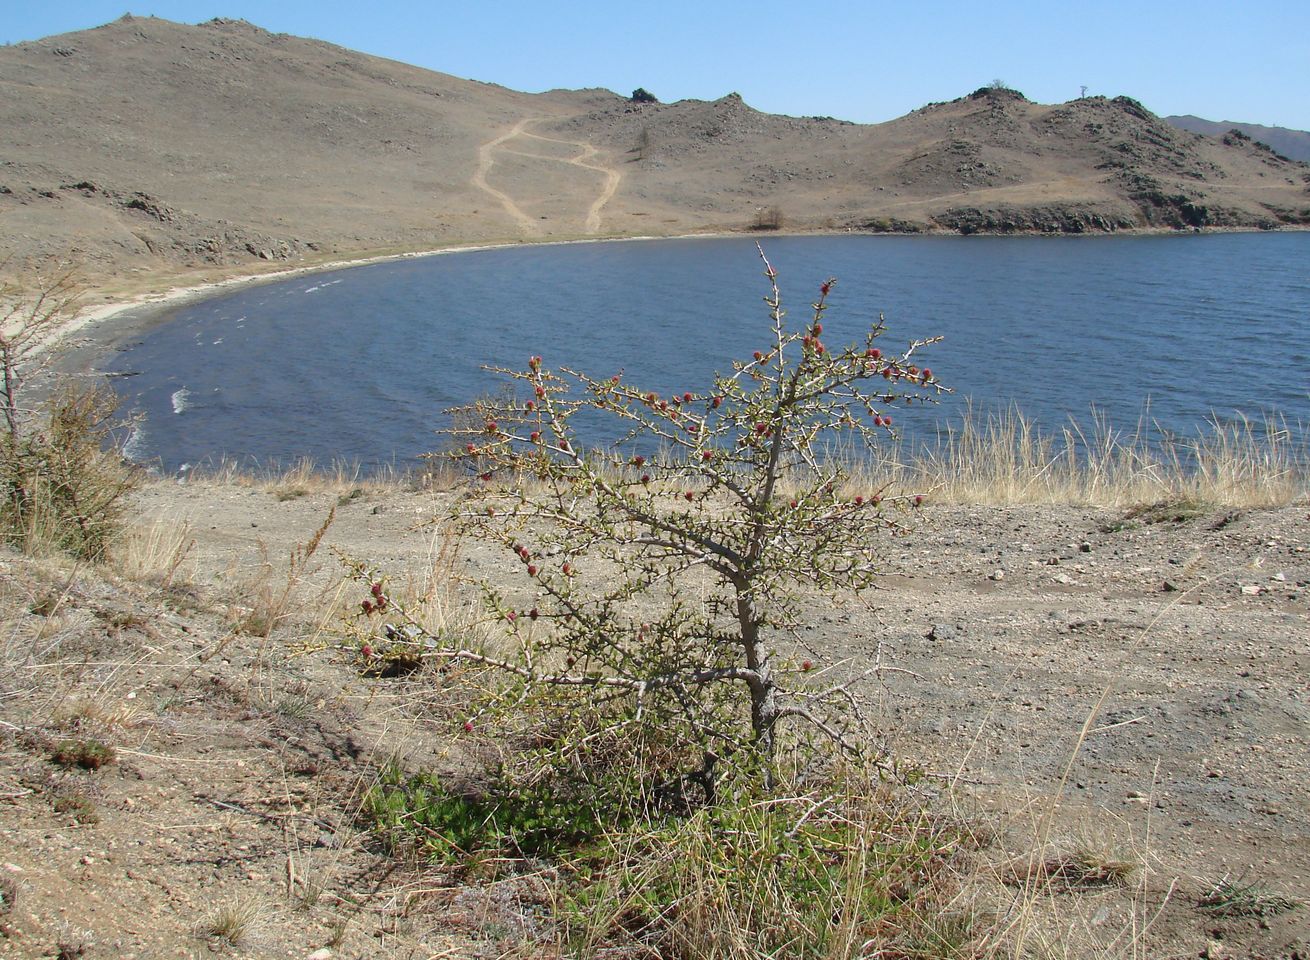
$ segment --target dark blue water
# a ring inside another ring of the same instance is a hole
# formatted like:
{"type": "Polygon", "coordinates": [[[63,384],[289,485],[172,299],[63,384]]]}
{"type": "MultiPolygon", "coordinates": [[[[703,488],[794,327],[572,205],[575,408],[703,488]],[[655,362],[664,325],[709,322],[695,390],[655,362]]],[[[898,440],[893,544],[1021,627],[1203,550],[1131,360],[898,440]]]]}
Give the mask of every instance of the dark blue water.
{"type": "MultiPolygon", "coordinates": [[[[498,389],[484,363],[523,367],[531,354],[601,376],[624,368],[635,384],[665,394],[708,386],[710,376],[768,341],[767,291],[752,239],[734,238],[528,247],[441,256],[354,268],[261,287],[184,307],[106,367],[140,375],[118,381],[127,403],[146,415],[130,452],[170,469],[229,456],[248,463],[290,462],[301,457],[405,465],[444,442],[433,432],[447,423],[446,409],[498,389]]],[[[945,336],[923,359],[956,392],[938,407],[899,418],[908,435],[932,436],[936,423],[958,418],[968,399],[985,408],[1014,405],[1047,428],[1088,421],[1094,409],[1129,431],[1144,413],[1163,430],[1187,435],[1209,419],[1274,412],[1293,422],[1310,422],[1310,233],[1166,237],[1015,238],[804,237],[766,239],[792,321],[803,324],[819,282],[838,276],[823,338],[832,346],[857,339],[882,310],[890,330],[883,347],[900,349],[911,339],[945,336]]]]}

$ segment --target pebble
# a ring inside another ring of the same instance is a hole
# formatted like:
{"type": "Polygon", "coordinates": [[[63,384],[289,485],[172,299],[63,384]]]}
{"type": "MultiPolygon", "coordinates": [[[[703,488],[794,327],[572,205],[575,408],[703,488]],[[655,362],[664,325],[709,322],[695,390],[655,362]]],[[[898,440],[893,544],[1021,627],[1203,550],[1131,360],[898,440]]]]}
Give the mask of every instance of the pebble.
{"type": "Polygon", "coordinates": [[[306,956],[305,960],[331,960],[333,954],[329,948],[325,947],[314,951],[306,956]]]}
{"type": "Polygon", "coordinates": [[[997,569],[990,575],[989,579],[996,582],[1004,581],[1005,576],[1005,570],[997,569]]]}
{"type": "Polygon", "coordinates": [[[1241,588],[1241,594],[1249,596],[1258,596],[1266,589],[1258,585],[1243,585],[1241,588]]]}

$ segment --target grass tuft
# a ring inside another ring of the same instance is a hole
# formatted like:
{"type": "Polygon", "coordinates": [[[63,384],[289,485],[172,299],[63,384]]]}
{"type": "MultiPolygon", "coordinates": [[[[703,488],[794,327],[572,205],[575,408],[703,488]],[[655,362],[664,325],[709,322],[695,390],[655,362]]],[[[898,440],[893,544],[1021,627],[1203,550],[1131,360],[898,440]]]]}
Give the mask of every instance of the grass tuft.
{"type": "Polygon", "coordinates": [[[197,928],[197,932],[202,938],[227,944],[232,947],[239,947],[248,940],[255,926],[263,920],[264,908],[261,903],[251,900],[232,900],[219,905],[213,911],[197,928]]]}
{"type": "Polygon", "coordinates": [[[430,774],[406,775],[392,764],[364,800],[364,819],[390,849],[417,851],[432,864],[446,864],[468,883],[499,881],[513,863],[528,863],[550,882],[557,947],[566,956],[645,955],[691,960],[742,960],[759,957],[973,956],[990,933],[975,917],[952,908],[977,843],[961,823],[928,810],[909,791],[847,772],[808,788],[792,783],[774,796],[738,795],[716,805],[679,813],[604,804],[605,795],[552,794],[548,785],[485,785],[476,793],[430,774]]]}
{"type": "Polygon", "coordinates": [[[111,745],[96,739],[66,739],[56,745],[51,754],[51,760],[64,767],[76,767],[92,771],[113,763],[116,759],[116,752],[111,745]]]}
{"type": "Polygon", "coordinates": [[[1269,891],[1255,883],[1224,877],[1219,880],[1196,902],[1199,908],[1216,917],[1268,917],[1289,911],[1299,906],[1299,902],[1269,891]]]}
{"type": "Polygon", "coordinates": [[[1067,852],[1053,854],[1045,858],[1015,863],[1001,876],[1006,885],[1028,887],[1035,884],[1066,890],[1085,890],[1126,884],[1138,867],[1137,863],[1119,858],[1086,845],[1079,845],[1067,852]]]}

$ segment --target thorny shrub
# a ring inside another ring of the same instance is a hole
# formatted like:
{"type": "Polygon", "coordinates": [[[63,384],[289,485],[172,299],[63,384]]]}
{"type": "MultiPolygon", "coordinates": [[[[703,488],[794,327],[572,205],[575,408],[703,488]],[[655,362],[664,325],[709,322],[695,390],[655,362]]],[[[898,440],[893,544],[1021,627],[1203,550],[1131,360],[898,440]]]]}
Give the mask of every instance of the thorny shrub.
{"type": "Polygon", "coordinates": [[[101,559],[120,522],[126,496],[140,483],[140,473],[124,463],[115,444],[117,398],[107,387],[56,385],[42,409],[30,406],[37,387],[50,388],[50,363],[61,326],[76,313],[76,287],[67,273],[26,283],[10,280],[0,282],[0,484],[0,538],[28,550],[53,547],[87,559],[101,559]]]}
{"type": "Polygon", "coordinates": [[[381,574],[360,564],[354,572],[371,587],[358,618],[364,657],[420,657],[461,678],[472,694],[463,727],[500,737],[528,714],[548,721],[520,734],[541,762],[527,780],[563,772],[588,778],[602,765],[629,790],[636,770],[643,800],[686,808],[716,802],[731,774],[746,790],[768,789],[782,744],[808,744],[802,753],[819,759],[865,747],[853,686],[884,668],[878,661],[854,671],[803,647],[798,638],[806,589],[858,592],[874,582],[883,538],[906,533],[905,518],[924,498],[876,488],[853,492],[849,458],[824,457],[827,448],[875,445],[892,431],[895,405],[931,399],[944,390],[930,370],[915,364],[924,339],[898,353],[882,350],[883,318],[855,345],[832,349],[822,337],[832,280],[823,283],[803,329],[786,327],[775,270],[761,252],[769,287],[770,337],[760,349],[715,377],[711,388],[662,396],[615,376],[599,379],[571,369],[551,370],[535,355],[524,370],[494,369],[516,386],[519,397],[451,430],[463,443],[451,456],[474,470],[472,485],[454,512],[460,531],[507,548],[504,575],[478,583],[493,631],[428,631],[389,593],[381,574]],[[606,450],[583,450],[573,424],[580,415],[612,417],[626,435],[606,450]]]}

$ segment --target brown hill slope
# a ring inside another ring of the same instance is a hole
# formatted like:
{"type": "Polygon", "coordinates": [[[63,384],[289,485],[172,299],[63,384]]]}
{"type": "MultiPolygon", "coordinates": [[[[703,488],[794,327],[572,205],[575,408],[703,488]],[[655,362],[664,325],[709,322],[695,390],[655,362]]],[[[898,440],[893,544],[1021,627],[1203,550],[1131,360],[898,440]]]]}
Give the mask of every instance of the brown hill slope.
{"type": "Polygon", "coordinates": [[[1310,171],[1241,142],[1225,144],[1172,128],[1129,98],[1087,98],[1060,105],[1035,105],[1013,91],[984,89],[950,103],[934,104],[884,124],[862,126],[821,118],[799,119],[758,114],[733,94],[713,103],[608,106],[557,125],[630,157],[629,192],[673,208],[678,204],[743,217],[753,206],[779,206],[786,222],[801,226],[872,226],[876,228],[1072,232],[1148,227],[1263,226],[1310,221],[1310,171]]]}
{"type": "Polygon", "coordinates": [[[1230,121],[1213,121],[1190,115],[1175,115],[1163,118],[1173,126],[1212,137],[1223,138],[1235,130],[1244,135],[1267,145],[1277,152],[1288,158],[1310,163],[1310,132],[1282,127],[1230,121]]]}
{"type": "Polygon", "coordinates": [[[71,255],[101,274],[419,248],[455,242],[740,229],[771,219],[794,228],[1075,232],[1147,227],[1268,227],[1310,221],[1310,171],[1241,142],[1225,144],[1174,129],[1129,100],[1090,98],[1056,106],[1037,105],[1008,90],[986,90],[875,126],[759,114],[734,94],[713,102],[638,105],[607,91],[555,91],[534,95],[460,79],[223,19],[191,27],[157,19],[126,17],[103,27],[0,49],[0,123],[8,134],[0,153],[0,256],[71,255]]]}

